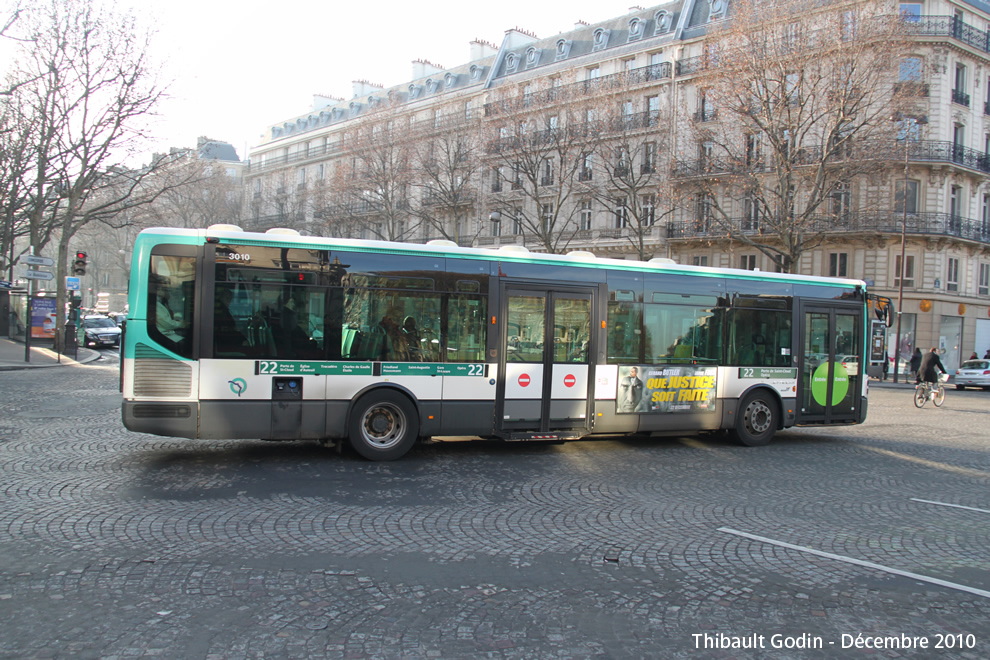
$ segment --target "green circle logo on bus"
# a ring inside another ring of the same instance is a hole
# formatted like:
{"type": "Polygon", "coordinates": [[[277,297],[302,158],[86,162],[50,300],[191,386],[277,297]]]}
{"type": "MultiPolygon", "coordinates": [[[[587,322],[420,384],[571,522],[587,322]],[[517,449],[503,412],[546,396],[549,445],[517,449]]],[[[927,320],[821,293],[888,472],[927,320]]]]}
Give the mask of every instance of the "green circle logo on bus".
{"type": "MultiPolygon", "coordinates": [[[[828,405],[827,397],[828,387],[828,374],[829,362],[823,362],[813,373],[811,387],[812,395],[816,403],[823,406],[828,405]]],[[[845,397],[849,388],[849,377],[846,368],[840,363],[835,362],[832,389],[831,405],[838,405],[845,397]]]]}
{"type": "Polygon", "coordinates": [[[231,391],[235,393],[239,398],[243,392],[246,391],[247,385],[246,381],[241,378],[235,378],[229,381],[231,391]]]}

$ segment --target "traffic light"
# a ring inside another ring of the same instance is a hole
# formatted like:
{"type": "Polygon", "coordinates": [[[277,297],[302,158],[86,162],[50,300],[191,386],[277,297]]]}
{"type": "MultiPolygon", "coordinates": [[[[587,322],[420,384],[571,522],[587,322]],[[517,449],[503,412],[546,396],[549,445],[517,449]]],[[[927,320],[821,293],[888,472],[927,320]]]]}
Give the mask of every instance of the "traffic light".
{"type": "Polygon", "coordinates": [[[82,276],[86,274],[87,258],[87,254],[81,251],[76,253],[72,265],[71,273],[75,276],[82,276]]]}

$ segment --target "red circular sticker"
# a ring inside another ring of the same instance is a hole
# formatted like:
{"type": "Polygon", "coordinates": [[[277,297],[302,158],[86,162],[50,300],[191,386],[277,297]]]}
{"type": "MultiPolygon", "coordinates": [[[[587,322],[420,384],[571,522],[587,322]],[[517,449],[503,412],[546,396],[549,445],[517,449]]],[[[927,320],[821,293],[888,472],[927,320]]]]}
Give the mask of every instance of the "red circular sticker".
{"type": "Polygon", "coordinates": [[[530,383],[530,376],[524,373],[519,376],[518,380],[518,384],[522,387],[527,387],[530,383]]]}
{"type": "Polygon", "coordinates": [[[569,388],[574,386],[576,384],[576,380],[575,375],[569,374],[564,377],[563,382],[565,386],[569,388]]]}

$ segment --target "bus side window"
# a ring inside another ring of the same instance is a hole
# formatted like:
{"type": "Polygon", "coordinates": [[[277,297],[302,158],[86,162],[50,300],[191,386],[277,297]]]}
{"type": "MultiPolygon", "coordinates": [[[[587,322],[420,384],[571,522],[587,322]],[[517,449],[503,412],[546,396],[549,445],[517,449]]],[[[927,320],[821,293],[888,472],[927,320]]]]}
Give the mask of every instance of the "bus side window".
{"type": "Polygon", "coordinates": [[[153,255],[150,262],[150,269],[147,316],[149,320],[148,327],[149,336],[166,348],[184,357],[192,357],[194,310],[195,258],[158,255],[153,255]]]}
{"type": "Polygon", "coordinates": [[[607,359],[609,363],[630,364],[637,364],[642,361],[641,354],[642,345],[643,307],[642,303],[624,302],[610,302],[608,308],[607,335],[607,359]]]}

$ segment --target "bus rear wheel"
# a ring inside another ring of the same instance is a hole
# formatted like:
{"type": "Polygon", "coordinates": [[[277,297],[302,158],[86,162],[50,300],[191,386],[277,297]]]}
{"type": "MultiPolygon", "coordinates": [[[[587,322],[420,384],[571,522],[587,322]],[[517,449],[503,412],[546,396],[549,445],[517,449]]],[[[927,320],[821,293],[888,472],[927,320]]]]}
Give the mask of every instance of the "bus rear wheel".
{"type": "Polygon", "coordinates": [[[348,432],[350,443],[357,453],[368,460],[377,461],[386,461],[395,460],[405,455],[415,442],[419,427],[419,416],[411,401],[400,393],[390,390],[383,390],[365,395],[358,400],[353,409],[349,422],[348,432]]]}
{"type": "Polygon", "coordinates": [[[777,408],[775,402],[767,395],[759,392],[755,392],[746,397],[740,406],[733,431],[733,435],[740,444],[751,447],[764,446],[770,442],[777,428],[777,408]]]}

